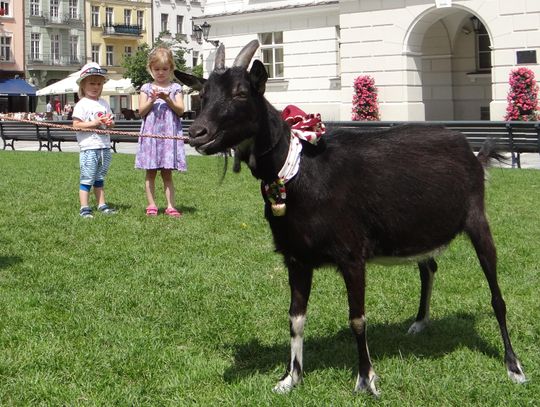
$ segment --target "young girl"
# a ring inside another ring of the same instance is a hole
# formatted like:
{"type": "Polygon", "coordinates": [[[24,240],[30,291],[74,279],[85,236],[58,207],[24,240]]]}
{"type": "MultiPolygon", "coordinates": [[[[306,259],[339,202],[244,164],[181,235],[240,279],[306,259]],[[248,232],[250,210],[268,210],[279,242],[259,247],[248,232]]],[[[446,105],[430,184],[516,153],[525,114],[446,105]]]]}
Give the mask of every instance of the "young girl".
{"type": "MultiPolygon", "coordinates": [[[[147,68],[155,81],[146,84],[141,87],[139,102],[139,112],[143,120],[140,134],[159,135],[174,137],[182,137],[181,117],[184,111],[183,97],[181,85],[171,82],[173,76],[174,64],[172,52],[164,47],[158,47],[150,53],[147,68]]],[[[147,216],[156,216],[158,212],[155,200],[155,181],[158,170],[160,170],[163,182],[167,204],[165,214],[172,217],[179,217],[183,214],[175,208],[175,194],[172,174],[172,170],[187,171],[183,140],[163,138],[140,137],[136,157],[135,167],[146,170],[145,188],[148,205],[146,209],[147,216]]]]}
{"type": "MultiPolygon", "coordinates": [[[[106,204],[104,192],[104,179],[108,171],[111,160],[110,139],[109,135],[101,134],[94,132],[77,132],[77,139],[80,149],[80,185],[79,189],[80,207],[80,216],[87,218],[93,218],[92,211],[89,205],[89,192],[93,185],[99,212],[106,214],[113,214],[117,212],[106,204]]],[[[100,98],[106,78],[107,69],[102,69],[98,64],[93,62],[85,65],[81,70],[80,76],[76,81],[79,86],[79,94],[81,98],[73,110],[73,127],[81,129],[102,129],[114,126],[110,106],[105,100],[100,98]]]]}

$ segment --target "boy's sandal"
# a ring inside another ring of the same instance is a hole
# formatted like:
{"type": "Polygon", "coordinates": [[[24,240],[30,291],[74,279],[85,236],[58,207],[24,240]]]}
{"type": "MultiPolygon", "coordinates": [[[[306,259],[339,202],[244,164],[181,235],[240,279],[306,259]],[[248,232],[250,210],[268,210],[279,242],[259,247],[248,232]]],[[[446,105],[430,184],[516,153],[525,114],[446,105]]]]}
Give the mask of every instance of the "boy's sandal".
{"type": "Polygon", "coordinates": [[[178,218],[182,216],[182,213],[180,212],[175,208],[168,208],[165,210],[165,214],[171,217],[173,217],[178,218]]]}
{"type": "Polygon", "coordinates": [[[155,206],[151,205],[146,208],[146,215],[149,216],[157,216],[158,212],[158,208],[155,206]]]}
{"type": "Polygon", "coordinates": [[[110,207],[106,204],[104,204],[100,206],[99,205],[98,210],[102,213],[108,215],[114,214],[117,212],[116,209],[114,209],[110,207]]]}
{"type": "Polygon", "coordinates": [[[84,218],[93,218],[92,212],[91,208],[87,207],[84,207],[80,209],[80,216],[84,218]]]}

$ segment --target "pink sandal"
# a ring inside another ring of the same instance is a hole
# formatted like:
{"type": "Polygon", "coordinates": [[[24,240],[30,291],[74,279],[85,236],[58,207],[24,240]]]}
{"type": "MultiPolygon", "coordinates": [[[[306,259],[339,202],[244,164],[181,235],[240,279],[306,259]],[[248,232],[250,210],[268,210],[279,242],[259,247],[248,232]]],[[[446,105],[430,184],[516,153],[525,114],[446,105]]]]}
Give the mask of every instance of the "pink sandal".
{"type": "Polygon", "coordinates": [[[150,205],[146,208],[146,215],[149,216],[154,217],[152,216],[157,216],[158,212],[158,208],[156,206],[150,205]]]}
{"type": "Polygon", "coordinates": [[[182,213],[175,208],[168,208],[165,210],[165,214],[171,217],[173,217],[178,218],[182,216],[182,213]]]}

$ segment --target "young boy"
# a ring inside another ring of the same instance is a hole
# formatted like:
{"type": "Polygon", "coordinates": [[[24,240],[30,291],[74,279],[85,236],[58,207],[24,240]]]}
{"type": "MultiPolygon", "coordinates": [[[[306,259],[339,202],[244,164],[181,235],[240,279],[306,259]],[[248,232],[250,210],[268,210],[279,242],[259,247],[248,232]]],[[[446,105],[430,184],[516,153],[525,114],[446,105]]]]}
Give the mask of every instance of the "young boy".
{"type": "MultiPolygon", "coordinates": [[[[110,135],[89,131],[81,131],[76,133],[80,151],[80,185],[79,189],[80,207],[80,216],[84,218],[93,218],[92,211],[89,205],[89,191],[94,186],[94,192],[98,206],[98,211],[104,214],[113,214],[117,212],[106,204],[104,189],[104,179],[108,171],[112,156],[110,148],[110,135]]],[[[81,70],[80,76],[77,80],[80,99],[73,109],[73,127],[80,129],[106,129],[115,126],[109,104],[100,97],[105,83],[107,70],[100,67],[97,63],[92,62],[85,65],[81,70]]]]}

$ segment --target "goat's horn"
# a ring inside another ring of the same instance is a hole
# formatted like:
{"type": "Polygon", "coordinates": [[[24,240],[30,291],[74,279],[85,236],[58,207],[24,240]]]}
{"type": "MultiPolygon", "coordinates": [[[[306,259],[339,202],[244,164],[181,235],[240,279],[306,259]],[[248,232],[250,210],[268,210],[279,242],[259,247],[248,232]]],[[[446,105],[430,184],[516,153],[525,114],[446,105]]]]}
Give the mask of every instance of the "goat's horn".
{"type": "Polygon", "coordinates": [[[259,40],[253,40],[247,44],[240,52],[234,61],[233,66],[241,67],[247,69],[248,66],[255,52],[259,46],[259,40]]]}
{"type": "Polygon", "coordinates": [[[225,52],[224,43],[220,44],[216,52],[214,70],[221,70],[225,69],[225,52]]]}

